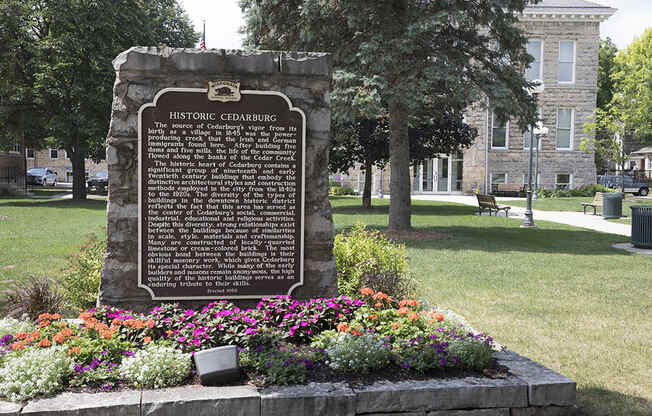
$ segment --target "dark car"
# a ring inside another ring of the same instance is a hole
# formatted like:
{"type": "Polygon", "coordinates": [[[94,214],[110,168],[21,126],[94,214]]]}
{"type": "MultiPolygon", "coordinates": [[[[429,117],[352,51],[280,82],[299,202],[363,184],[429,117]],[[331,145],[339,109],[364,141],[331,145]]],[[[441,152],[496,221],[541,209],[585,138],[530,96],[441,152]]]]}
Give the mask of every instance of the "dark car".
{"type": "MultiPolygon", "coordinates": [[[[634,195],[647,196],[649,193],[649,185],[643,182],[636,181],[632,176],[624,176],[624,189],[626,193],[633,193],[634,195]]],[[[598,178],[598,184],[614,189],[621,189],[622,177],[614,175],[600,175],[598,178]]]]}
{"type": "Polygon", "coordinates": [[[50,185],[55,186],[57,179],[57,173],[47,168],[32,168],[26,171],[26,183],[34,185],[43,185],[41,186],[50,185]]]}
{"type": "Polygon", "coordinates": [[[87,180],[88,189],[89,191],[93,190],[99,193],[105,192],[108,187],[108,173],[104,171],[100,171],[87,180]]]}

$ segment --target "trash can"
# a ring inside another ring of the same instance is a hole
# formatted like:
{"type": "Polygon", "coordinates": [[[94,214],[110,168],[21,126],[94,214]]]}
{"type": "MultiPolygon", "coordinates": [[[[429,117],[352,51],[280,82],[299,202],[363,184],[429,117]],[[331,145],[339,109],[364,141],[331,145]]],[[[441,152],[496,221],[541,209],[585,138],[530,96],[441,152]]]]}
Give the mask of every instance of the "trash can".
{"type": "Polygon", "coordinates": [[[622,217],[622,201],[624,198],[624,194],[618,192],[614,193],[603,193],[603,205],[602,216],[606,219],[618,218],[622,217]]]}
{"type": "Polygon", "coordinates": [[[631,233],[632,243],[635,247],[642,248],[652,248],[652,206],[631,206],[632,214],[632,226],[631,233]]]}

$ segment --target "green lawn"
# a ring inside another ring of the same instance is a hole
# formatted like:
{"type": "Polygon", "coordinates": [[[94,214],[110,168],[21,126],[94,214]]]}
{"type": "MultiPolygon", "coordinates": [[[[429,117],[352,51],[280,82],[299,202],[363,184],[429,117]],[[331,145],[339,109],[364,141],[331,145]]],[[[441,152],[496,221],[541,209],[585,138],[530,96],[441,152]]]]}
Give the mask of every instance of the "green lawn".
{"type": "Polygon", "coordinates": [[[90,200],[78,202],[67,199],[43,199],[13,198],[1,197],[0,202],[0,281],[11,280],[21,280],[32,274],[56,277],[62,268],[67,264],[66,257],[79,251],[80,246],[86,241],[88,232],[105,233],[106,219],[106,200],[90,200]]]}
{"type": "MultiPolygon", "coordinates": [[[[652,414],[652,318],[652,258],[613,249],[610,244],[629,241],[624,237],[538,221],[536,229],[521,229],[521,220],[475,215],[475,207],[427,201],[413,201],[412,225],[419,230],[450,233],[451,239],[432,241],[406,241],[412,269],[422,283],[422,297],[432,302],[450,307],[467,318],[476,328],[487,331],[499,342],[577,381],[578,385],[578,403],[584,416],[619,415],[648,416],[652,414]]],[[[360,198],[331,198],[336,227],[340,231],[360,220],[373,227],[387,227],[387,200],[374,200],[375,208],[369,211],[360,208],[360,198]]]]}
{"type": "MultiPolygon", "coordinates": [[[[590,202],[594,199],[590,197],[567,197],[565,198],[549,198],[534,200],[532,201],[533,209],[552,211],[570,211],[583,212],[582,202],[590,202]]],[[[631,217],[631,212],[630,207],[633,205],[652,205],[652,198],[637,197],[627,194],[622,206],[622,212],[625,217],[631,217]]],[[[526,207],[526,200],[506,200],[501,203],[513,206],[526,207]]],[[[587,208],[587,213],[593,213],[592,208],[587,208]]],[[[598,207],[598,215],[602,211],[601,207],[598,207]]]]}

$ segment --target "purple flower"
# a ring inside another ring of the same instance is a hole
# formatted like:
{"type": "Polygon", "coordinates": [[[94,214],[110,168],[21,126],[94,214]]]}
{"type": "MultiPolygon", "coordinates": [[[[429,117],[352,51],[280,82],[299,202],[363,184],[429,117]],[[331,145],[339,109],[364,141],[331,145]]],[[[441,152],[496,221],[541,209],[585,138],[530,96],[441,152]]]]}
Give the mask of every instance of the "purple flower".
{"type": "Polygon", "coordinates": [[[5,334],[0,340],[0,345],[6,345],[10,344],[13,340],[14,338],[12,334],[5,334]]]}
{"type": "Polygon", "coordinates": [[[271,367],[271,363],[269,361],[265,363],[266,368],[270,368],[271,367]]]}
{"type": "Polygon", "coordinates": [[[135,356],[135,353],[132,352],[127,350],[122,353],[122,354],[127,356],[131,357],[135,356]]]}
{"type": "Polygon", "coordinates": [[[181,343],[182,343],[186,341],[186,337],[184,336],[180,337],[176,340],[181,343]]]}
{"type": "Polygon", "coordinates": [[[244,332],[245,335],[249,335],[256,334],[257,332],[257,330],[253,328],[247,328],[244,332]]]}

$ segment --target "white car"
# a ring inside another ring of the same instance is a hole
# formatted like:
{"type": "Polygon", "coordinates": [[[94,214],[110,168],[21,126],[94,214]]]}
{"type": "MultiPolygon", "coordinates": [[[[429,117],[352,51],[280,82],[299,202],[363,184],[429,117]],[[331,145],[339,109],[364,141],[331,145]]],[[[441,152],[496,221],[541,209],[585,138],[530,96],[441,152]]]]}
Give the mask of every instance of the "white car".
{"type": "Polygon", "coordinates": [[[57,181],[57,173],[47,168],[30,168],[26,173],[26,180],[27,184],[41,185],[44,186],[48,185],[55,186],[57,181]]]}

